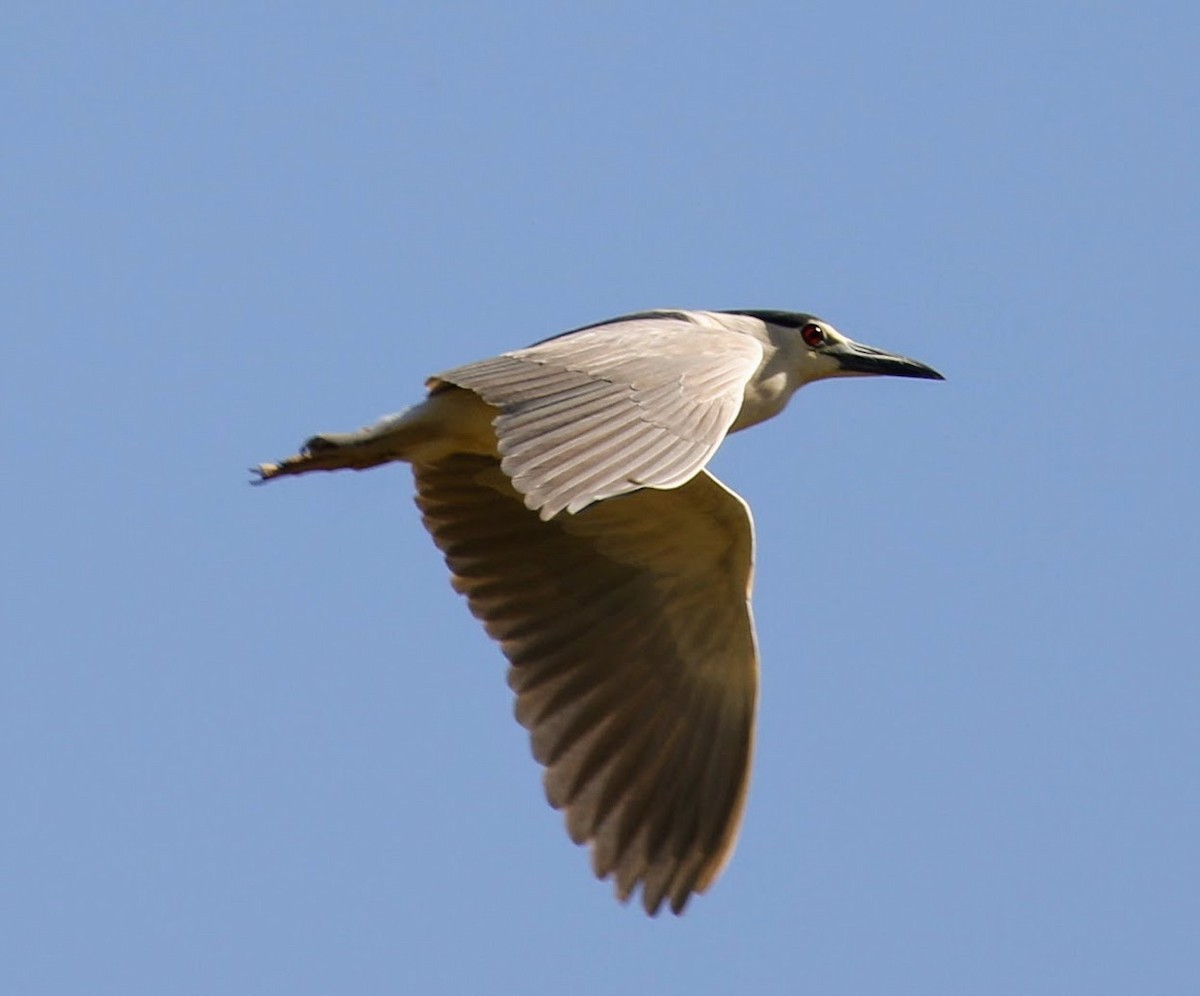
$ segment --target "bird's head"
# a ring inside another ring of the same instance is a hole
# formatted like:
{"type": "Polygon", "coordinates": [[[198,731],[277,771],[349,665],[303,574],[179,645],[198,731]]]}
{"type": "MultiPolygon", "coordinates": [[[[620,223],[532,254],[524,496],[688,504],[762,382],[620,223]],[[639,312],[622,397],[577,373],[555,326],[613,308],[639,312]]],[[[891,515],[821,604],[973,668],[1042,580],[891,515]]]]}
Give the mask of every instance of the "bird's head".
{"type": "Polygon", "coordinates": [[[800,379],[804,383],[835,377],[881,375],[940,380],[944,379],[940,373],[921,362],[856,342],[838,331],[829,323],[811,315],[793,315],[788,323],[795,332],[794,352],[799,368],[800,379]]]}

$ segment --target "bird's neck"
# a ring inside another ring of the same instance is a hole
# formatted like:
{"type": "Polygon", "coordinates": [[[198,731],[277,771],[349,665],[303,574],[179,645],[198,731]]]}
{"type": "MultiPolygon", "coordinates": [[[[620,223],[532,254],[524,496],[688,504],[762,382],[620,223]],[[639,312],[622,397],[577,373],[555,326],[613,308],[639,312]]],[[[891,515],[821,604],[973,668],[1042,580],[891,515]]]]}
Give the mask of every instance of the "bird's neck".
{"type": "Polygon", "coordinates": [[[734,432],[752,426],[775,416],[784,409],[791,397],[803,382],[795,376],[795,367],[780,349],[767,352],[757,374],[751,378],[745,387],[741,409],[729,431],[734,432]]]}

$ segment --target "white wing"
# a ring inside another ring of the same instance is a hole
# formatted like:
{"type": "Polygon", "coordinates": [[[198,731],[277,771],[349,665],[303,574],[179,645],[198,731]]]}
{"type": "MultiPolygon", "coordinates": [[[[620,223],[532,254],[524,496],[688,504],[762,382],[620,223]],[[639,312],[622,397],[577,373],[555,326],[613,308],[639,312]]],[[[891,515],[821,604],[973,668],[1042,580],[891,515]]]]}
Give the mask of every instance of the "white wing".
{"type": "Polygon", "coordinates": [[[491,359],[455,368],[430,379],[431,389],[447,383],[470,389],[502,411],[494,423],[503,467],[527,505],[547,520],[563,509],[575,513],[592,502],[644,488],[673,488],[688,480],[707,464],[741,409],[745,385],[763,360],[763,347],[752,337],[722,328],[699,325],[674,312],[656,316],[639,316],[577,331],[491,359]]]}
{"type": "Polygon", "coordinates": [[[597,877],[614,876],[617,893],[624,901],[640,883],[644,908],[654,914],[665,900],[679,913],[690,897],[714,881],[733,849],[746,793],[757,688],[757,660],[749,599],[754,545],[749,511],[740,498],[703,471],[677,490],[643,490],[545,521],[528,509],[495,459],[461,455],[435,465],[414,466],[420,510],[453,575],[453,583],[508,657],[517,718],[530,731],[534,755],[544,766],[549,803],[564,810],[571,839],[590,844],[597,877]]]}

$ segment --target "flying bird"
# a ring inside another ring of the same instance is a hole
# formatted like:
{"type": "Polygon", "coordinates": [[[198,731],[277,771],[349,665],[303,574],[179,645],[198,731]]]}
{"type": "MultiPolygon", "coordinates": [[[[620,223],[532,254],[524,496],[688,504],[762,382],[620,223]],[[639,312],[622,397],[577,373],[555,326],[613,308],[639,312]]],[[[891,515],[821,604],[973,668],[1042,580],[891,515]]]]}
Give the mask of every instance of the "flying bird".
{"type": "Polygon", "coordinates": [[[425,401],[351,433],[314,435],[295,456],[256,467],[257,483],[312,471],[361,470],[396,460],[412,464],[420,514],[452,573],[452,583],[507,656],[517,719],[529,732],[551,806],[563,811],[571,839],[590,846],[595,876],[613,878],[617,896],[624,902],[639,888],[644,909],[654,916],[666,902],[676,914],[718,877],[734,847],[746,795],[754,732],[759,665],[750,602],[755,544],[748,504],[704,469],[726,436],[777,415],[799,387],[822,378],[881,375],[941,380],[941,375],[922,363],[855,342],[815,315],[769,310],[717,311],[655,310],[589,325],[499,356],[451,369],[428,379],[425,401]]]}

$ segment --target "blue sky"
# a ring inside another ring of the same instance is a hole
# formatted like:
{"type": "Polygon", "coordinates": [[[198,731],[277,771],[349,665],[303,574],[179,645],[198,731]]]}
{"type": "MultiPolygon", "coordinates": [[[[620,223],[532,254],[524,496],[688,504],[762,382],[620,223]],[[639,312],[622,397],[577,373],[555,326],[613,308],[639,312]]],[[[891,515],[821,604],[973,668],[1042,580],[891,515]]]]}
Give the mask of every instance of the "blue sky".
{"type": "Polygon", "coordinates": [[[1200,985],[1200,725],[1196,282],[1199,241],[1197,11],[1184,4],[518,4],[6,4],[0,19],[4,123],[0,383],[4,446],[0,701],[0,988],[12,993],[948,993],[1181,993],[1200,985]],[[741,845],[722,879],[679,920],[617,905],[548,806],[504,682],[504,662],[459,602],[417,517],[406,467],[248,487],[246,466],[285,455],[313,431],[347,429],[419,399],[425,375],[590,321],[655,306],[811,310],[857,339],[920,358],[946,373],[947,383],[855,381],[810,386],[781,418],[727,442],[713,469],[753,504],[760,538],[756,603],[763,666],[758,749],[741,845]]]}

